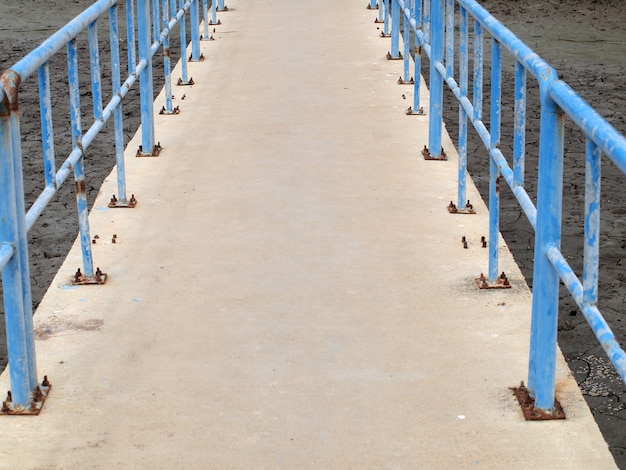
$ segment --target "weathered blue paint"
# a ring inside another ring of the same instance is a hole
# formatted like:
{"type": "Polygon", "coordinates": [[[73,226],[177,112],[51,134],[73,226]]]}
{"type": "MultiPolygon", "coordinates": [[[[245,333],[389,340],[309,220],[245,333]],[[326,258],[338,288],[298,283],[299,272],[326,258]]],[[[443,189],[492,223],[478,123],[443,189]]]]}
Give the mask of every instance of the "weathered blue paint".
{"type": "Polygon", "coordinates": [[[516,60],[515,65],[515,76],[514,117],[514,147],[513,151],[514,171],[514,183],[511,187],[524,185],[525,165],[525,156],[526,150],[525,145],[526,123],[526,70],[520,62],[516,60]]]}
{"type": "MultiPolygon", "coordinates": [[[[489,259],[488,278],[491,283],[495,283],[498,277],[499,263],[499,231],[500,209],[500,171],[494,158],[490,158],[489,208],[489,247],[488,245],[489,259]]],[[[490,148],[489,156],[500,146],[501,123],[501,69],[502,65],[501,54],[501,45],[493,38],[491,44],[491,95],[490,118],[490,148]]]]}
{"type": "Polygon", "coordinates": [[[399,4],[398,0],[392,0],[391,17],[391,47],[390,54],[391,58],[396,59],[400,58],[399,47],[400,25],[400,12],[401,8],[399,4]]]}
{"type": "Polygon", "coordinates": [[[199,21],[199,15],[198,0],[191,0],[190,12],[191,32],[192,47],[191,60],[194,62],[200,61],[200,54],[199,21]]]}
{"type": "Polygon", "coordinates": [[[83,273],[85,277],[91,278],[95,275],[93,264],[90,233],[88,219],[88,206],[86,194],[86,186],[84,168],[84,153],[79,82],[78,61],[78,52],[75,38],[67,44],[68,69],[69,97],[73,149],[81,154],[73,166],[75,180],[76,196],[79,226],[79,233],[83,262],[83,273]]]}
{"type": "Polygon", "coordinates": [[[161,35],[163,48],[163,60],[165,84],[165,112],[170,115],[173,111],[172,96],[170,54],[169,25],[170,14],[169,10],[170,4],[170,0],[162,0],[163,18],[163,34],[161,35]]]}
{"type": "Polygon", "coordinates": [[[138,48],[138,58],[140,62],[145,62],[145,68],[139,73],[140,81],[140,100],[142,131],[142,148],[144,152],[150,153],[154,147],[155,143],[153,114],[153,89],[152,66],[152,57],[150,31],[150,0],[137,0],[137,10],[138,26],[137,30],[138,48]]]}
{"type": "Polygon", "coordinates": [[[52,121],[52,110],[50,84],[49,67],[47,62],[38,69],[39,98],[40,106],[40,114],[42,133],[42,146],[44,162],[44,172],[46,187],[55,186],[55,177],[56,171],[55,164],[54,133],[52,121]]]}
{"type": "Polygon", "coordinates": [[[433,0],[431,8],[432,23],[430,59],[431,60],[430,75],[429,138],[429,150],[432,158],[441,157],[442,127],[443,82],[443,76],[445,76],[445,68],[442,75],[437,69],[438,66],[443,68],[444,50],[444,31],[445,27],[444,8],[444,0],[433,0]]]}
{"type": "Polygon", "coordinates": [[[126,0],[126,21],[127,43],[127,49],[126,47],[128,62],[128,74],[131,75],[135,72],[137,59],[136,46],[135,11],[134,0],[126,0]]]}
{"type": "MultiPolygon", "coordinates": [[[[186,49],[182,49],[181,52],[181,72],[182,76],[181,79],[184,83],[189,83],[187,58],[186,49]]],[[[179,24],[180,33],[180,43],[186,45],[187,43],[186,28],[185,21],[181,21],[179,24]]],[[[185,3],[185,0],[180,0],[180,8],[179,12],[186,8],[188,4],[185,3]]]]}
{"type": "Polygon", "coordinates": [[[98,38],[97,24],[94,20],[88,27],[88,38],[90,57],[91,74],[92,96],[94,119],[98,120],[102,120],[102,111],[103,107],[102,102],[101,79],[98,38]]]}
{"type": "Polygon", "coordinates": [[[369,5],[370,9],[373,9],[377,8],[376,0],[370,0],[370,4],[369,5]]]}
{"type": "MultiPolygon", "coordinates": [[[[536,232],[532,318],[528,380],[528,387],[535,399],[536,408],[549,412],[554,409],[554,391],[559,278],[569,290],[622,379],[626,381],[626,354],[619,344],[597,308],[598,292],[600,182],[601,154],[606,156],[626,174],[626,138],[620,134],[558,77],[554,69],[550,66],[474,0],[423,0],[416,5],[417,14],[411,16],[409,23],[421,48],[430,59],[431,107],[429,145],[432,153],[441,130],[432,121],[441,121],[441,116],[437,114],[440,90],[439,80],[442,76],[459,103],[459,162],[458,185],[459,208],[464,205],[467,149],[467,119],[471,122],[490,156],[490,279],[498,276],[497,257],[499,209],[496,180],[507,183],[536,232]],[[587,138],[584,255],[582,283],[560,252],[560,223],[562,202],[563,122],[565,115],[569,117],[587,138]],[[541,119],[537,208],[524,188],[526,141],[526,90],[528,73],[536,79],[540,87],[541,119]],[[509,52],[515,62],[513,165],[512,169],[499,146],[500,135],[501,51],[509,52]],[[492,38],[491,100],[489,130],[483,121],[483,45],[485,32],[492,38]],[[473,53],[473,94],[468,96],[469,17],[474,21],[473,53]],[[454,77],[454,45],[455,5],[458,5],[460,39],[459,44],[459,84],[454,77]],[[445,33],[445,65],[442,57],[445,33]],[[445,1],[445,22],[443,5],[445,1]]],[[[415,77],[419,76],[417,54],[415,77]]]]}
{"type": "MultiPolygon", "coordinates": [[[[121,99],[120,103],[115,105],[113,109],[114,121],[114,128],[116,156],[116,168],[118,193],[117,198],[121,205],[127,205],[125,168],[124,151],[124,144],[123,121],[121,99]]],[[[118,16],[116,6],[112,6],[109,10],[109,35],[111,62],[111,79],[113,95],[121,98],[121,69],[119,49],[118,16]]]]}
{"type": "Polygon", "coordinates": [[[598,298],[599,247],[600,243],[600,210],[601,196],[600,192],[601,182],[601,152],[598,146],[587,137],[586,142],[585,196],[584,248],[583,261],[583,304],[590,305],[596,305],[598,298]]]}
{"type": "Polygon", "coordinates": [[[454,12],[454,0],[446,0],[445,7],[445,20],[446,24],[445,27],[446,49],[445,55],[446,73],[445,77],[448,78],[453,77],[454,73],[454,36],[455,32],[454,23],[455,19],[454,12]]]}
{"type": "MultiPolygon", "coordinates": [[[[461,209],[466,209],[466,190],[467,168],[467,143],[468,121],[468,115],[461,101],[459,101],[459,130],[458,153],[459,158],[458,167],[458,175],[457,206],[461,209]]],[[[467,103],[469,76],[468,70],[469,66],[468,44],[469,46],[469,24],[467,10],[460,6],[459,27],[459,98],[467,103]]]]}

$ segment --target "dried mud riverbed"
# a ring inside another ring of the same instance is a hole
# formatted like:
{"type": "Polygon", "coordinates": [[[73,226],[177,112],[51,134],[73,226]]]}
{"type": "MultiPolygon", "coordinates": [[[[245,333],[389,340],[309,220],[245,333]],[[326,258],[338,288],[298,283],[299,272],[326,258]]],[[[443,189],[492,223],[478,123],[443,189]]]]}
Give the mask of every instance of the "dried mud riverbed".
{"type": "MultiPolygon", "coordinates": [[[[482,4],[554,67],[564,79],[622,133],[626,133],[624,118],[626,89],[623,79],[626,66],[626,11],[621,0],[530,0],[523,2],[504,0],[482,0],[482,4]]],[[[564,291],[559,326],[559,343],[620,468],[626,469],[626,390],[609,363],[582,316],[564,291]]],[[[600,307],[621,343],[626,343],[626,323],[623,319],[626,284],[624,280],[626,253],[626,197],[623,190],[625,179],[614,166],[605,160],[603,166],[602,195],[603,200],[602,227],[600,307]]],[[[92,3],[86,0],[26,0],[19,2],[0,0],[0,70],[4,70],[25,55],[44,39],[92,3]]],[[[66,184],[29,234],[34,305],[38,305],[77,234],[75,202],[72,183],[66,184]]],[[[580,134],[568,129],[566,134],[563,247],[570,263],[578,269],[582,260],[582,206],[584,199],[584,139],[580,134]]],[[[23,159],[26,197],[31,203],[42,189],[43,176],[39,132],[39,119],[35,85],[25,83],[20,107],[23,117],[23,159]]],[[[532,231],[507,190],[503,190],[502,217],[502,232],[528,282],[532,286],[532,250],[534,241],[532,231]]],[[[88,200],[92,203],[103,180],[113,168],[115,157],[111,142],[111,124],[104,134],[96,139],[85,154],[88,200]]],[[[529,86],[526,183],[529,193],[533,194],[536,177],[538,130],[537,92],[529,76],[529,86]]],[[[474,135],[469,142],[469,170],[483,197],[487,195],[488,161],[478,139],[474,135]]],[[[137,92],[133,90],[124,104],[124,131],[127,142],[139,125],[137,92]]],[[[448,95],[446,99],[446,126],[455,141],[458,109],[448,95]]],[[[66,102],[55,102],[55,128],[69,134],[66,102]]],[[[510,120],[513,113],[505,111],[503,117],[503,152],[511,154],[510,120]]],[[[511,109],[512,75],[506,71],[502,102],[511,109]]],[[[6,364],[4,322],[0,320],[0,369],[6,364]]],[[[58,156],[69,154],[69,138],[55,143],[58,156]]],[[[52,74],[61,77],[65,74],[65,64],[52,61],[52,74]]],[[[65,79],[52,80],[55,89],[60,92],[68,87],[65,79]]],[[[82,62],[86,59],[84,38],[80,45],[82,62]]],[[[103,68],[108,67],[108,55],[101,53],[103,68]]],[[[488,97],[488,80],[484,89],[488,97]]]]}

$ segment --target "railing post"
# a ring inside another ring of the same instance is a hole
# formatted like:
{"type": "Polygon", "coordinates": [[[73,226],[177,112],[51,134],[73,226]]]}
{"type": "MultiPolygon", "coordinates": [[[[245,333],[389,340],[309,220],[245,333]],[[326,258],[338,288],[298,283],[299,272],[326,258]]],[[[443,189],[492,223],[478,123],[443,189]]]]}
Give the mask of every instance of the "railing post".
{"type": "Polygon", "coordinates": [[[150,23],[150,0],[137,0],[138,36],[138,42],[139,62],[145,61],[146,65],[141,72],[139,77],[140,81],[140,96],[142,139],[142,151],[145,153],[151,153],[154,147],[155,140],[154,136],[153,95],[152,61],[151,46],[150,23]]]}
{"type": "Polygon", "coordinates": [[[126,0],[126,20],[127,42],[128,64],[128,74],[131,75],[135,72],[136,64],[136,50],[135,27],[135,19],[134,0],[126,0]]]}
{"type": "Polygon", "coordinates": [[[11,90],[0,90],[0,201],[0,242],[10,243],[14,251],[11,259],[2,271],[3,293],[12,396],[11,406],[15,408],[28,407],[32,398],[31,394],[37,386],[36,360],[32,318],[32,301],[25,217],[25,208],[22,171],[17,91],[19,87],[19,76],[9,71],[4,77],[3,83],[11,82],[11,90]]]}
{"type": "MultiPolygon", "coordinates": [[[[190,7],[190,22],[192,45],[192,49],[191,60],[194,62],[200,61],[200,50],[199,27],[199,13],[198,0],[192,0],[190,7]]],[[[180,46],[184,49],[184,44],[180,46]]]]}
{"type": "Polygon", "coordinates": [[[208,1],[206,0],[202,0],[203,26],[203,39],[205,40],[209,40],[210,36],[209,37],[209,32],[208,25],[209,27],[208,9],[208,1]]]}
{"type": "MultiPolygon", "coordinates": [[[[168,115],[173,113],[171,78],[170,51],[170,30],[163,40],[163,61],[165,85],[165,111],[168,115]]],[[[170,4],[169,0],[162,0],[163,24],[163,29],[165,30],[169,29],[169,25],[170,15],[169,10],[170,4]]]]}
{"type": "Polygon", "coordinates": [[[561,231],[563,148],[564,116],[551,97],[543,89],[541,101],[538,186],[537,195],[537,222],[533,278],[533,286],[528,388],[535,401],[535,408],[548,412],[554,411],[557,336],[559,289],[559,274],[547,257],[547,250],[551,247],[560,248],[561,231]]]}
{"type": "MultiPolygon", "coordinates": [[[[459,101],[459,125],[458,148],[458,205],[462,210],[466,207],[467,171],[467,148],[468,126],[468,117],[463,105],[459,101]]],[[[460,28],[459,51],[459,82],[461,98],[467,98],[468,93],[469,73],[469,57],[468,53],[469,35],[468,11],[462,6],[460,6],[460,28]]]]}
{"type": "Polygon", "coordinates": [[[441,156],[442,124],[443,79],[436,66],[443,63],[445,22],[444,13],[444,0],[432,0],[431,9],[432,20],[431,23],[431,47],[430,70],[430,88],[429,151],[432,158],[437,158],[441,156]]]}
{"type": "Polygon", "coordinates": [[[400,7],[397,0],[392,0],[392,4],[391,11],[392,15],[391,48],[390,53],[388,57],[390,59],[400,59],[399,47],[400,25],[400,7]]]}
{"type": "MultiPolygon", "coordinates": [[[[116,158],[117,178],[118,194],[117,198],[120,205],[127,205],[125,171],[124,148],[123,118],[122,111],[122,102],[114,109],[114,121],[116,158]]],[[[114,94],[120,93],[121,89],[120,55],[119,50],[118,19],[116,6],[112,6],[109,11],[109,19],[111,62],[111,76],[112,90],[114,94]]]]}
{"type": "Polygon", "coordinates": [[[374,9],[378,8],[378,6],[376,2],[376,0],[370,0],[370,2],[368,6],[369,9],[374,9]]]}
{"type": "Polygon", "coordinates": [[[500,211],[500,172],[496,163],[492,156],[492,152],[500,147],[501,120],[501,45],[494,39],[492,39],[491,46],[491,95],[490,118],[490,134],[491,138],[490,147],[490,173],[489,196],[489,279],[490,283],[495,283],[498,277],[499,259],[499,233],[500,211]]]}

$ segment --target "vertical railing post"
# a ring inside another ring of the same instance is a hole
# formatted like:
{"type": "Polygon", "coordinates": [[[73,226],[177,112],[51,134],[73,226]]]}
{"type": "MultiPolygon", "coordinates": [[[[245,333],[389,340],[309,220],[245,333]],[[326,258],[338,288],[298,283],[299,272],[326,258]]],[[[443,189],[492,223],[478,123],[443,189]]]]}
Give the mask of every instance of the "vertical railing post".
{"type": "Polygon", "coordinates": [[[82,126],[79,78],[78,49],[76,39],[72,39],[67,45],[68,79],[72,142],[73,152],[80,151],[80,156],[73,166],[75,182],[76,198],[79,226],[79,237],[82,251],[83,263],[83,276],[87,279],[92,279],[94,275],[92,249],[88,218],[88,209],[84,165],[84,157],[82,141],[83,135],[82,126]]]}
{"type": "Polygon", "coordinates": [[[588,305],[593,305],[597,303],[598,297],[598,285],[600,230],[600,207],[601,195],[600,191],[601,181],[601,152],[599,148],[592,140],[587,137],[586,150],[585,195],[584,251],[583,258],[584,262],[583,269],[583,304],[588,305]]]}
{"type": "Polygon", "coordinates": [[[388,57],[390,59],[400,59],[399,47],[400,25],[400,7],[397,0],[392,0],[392,6],[391,11],[392,15],[391,34],[391,48],[390,53],[388,57]]]}
{"type": "Polygon", "coordinates": [[[203,25],[203,30],[204,34],[202,39],[207,40],[209,40],[209,32],[208,25],[209,27],[208,8],[208,1],[206,0],[202,0],[203,25]]]}
{"type": "Polygon", "coordinates": [[[499,262],[499,231],[500,209],[500,172],[491,153],[500,147],[501,119],[501,45],[493,38],[491,44],[491,95],[490,118],[490,172],[489,195],[489,281],[494,284],[498,278],[499,262]]]}
{"type": "Polygon", "coordinates": [[[154,136],[153,95],[152,60],[151,48],[150,25],[150,0],[137,0],[138,36],[138,49],[139,61],[145,61],[146,65],[140,74],[140,96],[142,139],[142,151],[145,153],[152,153],[155,140],[154,136]]]}
{"type": "MultiPolygon", "coordinates": [[[[163,62],[164,70],[165,92],[165,111],[168,115],[173,113],[172,95],[170,57],[171,53],[170,46],[170,30],[163,39],[163,62]]],[[[168,30],[169,26],[169,17],[170,19],[169,10],[170,4],[169,0],[162,0],[163,28],[164,30],[168,30]]]]}
{"type": "Polygon", "coordinates": [[[217,8],[216,4],[217,4],[216,0],[211,0],[211,25],[215,25],[217,24],[217,20],[216,13],[217,8]]]}
{"type": "Polygon", "coordinates": [[[13,256],[2,272],[2,277],[4,304],[4,318],[6,326],[7,346],[9,357],[12,400],[12,405],[27,407],[31,399],[31,394],[37,384],[37,375],[35,359],[35,348],[32,325],[32,306],[30,291],[30,279],[28,261],[28,246],[26,238],[26,224],[23,210],[19,209],[19,198],[23,207],[23,192],[18,187],[22,185],[21,164],[21,150],[14,145],[19,145],[19,122],[17,102],[17,89],[19,85],[19,76],[13,76],[17,80],[12,101],[0,89],[0,144],[0,198],[3,202],[0,206],[0,239],[5,243],[10,243],[13,248],[13,256]]]}
{"type": "Polygon", "coordinates": [[[516,61],[515,69],[514,120],[514,147],[513,151],[514,169],[514,181],[517,186],[524,186],[525,166],[525,144],[526,122],[526,68],[518,61],[516,61]]]}
{"type": "MultiPolygon", "coordinates": [[[[118,194],[117,198],[120,205],[127,205],[125,174],[124,145],[123,119],[122,110],[122,103],[115,107],[113,114],[114,118],[114,126],[116,157],[116,163],[118,194]]],[[[111,63],[111,77],[113,94],[116,95],[121,92],[121,80],[118,25],[117,7],[114,5],[109,10],[109,28],[111,63]]]]}
{"type": "MultiPolygon", "coordinates": [[[[458,208],[465,209],[466,204],[467,160],[468,117],[463,105],[459,101],[459,114],[458,169],[458,208]]],[[[460,16],[459,25],[460,29],[459,48],[459,83],[461,99],[466,98],[468,94],[469,72],[469,57],[468,53],[469,33],[468,11],[462,6],[460,6],[460,16]]]]}
{"type": "MultiPolygon", "coordinates": [[[[218,8],[218,11],[223,11],[227,10],[227,7],[225,7],[224,2],[224,0],[218,0],[217,4],[218,8]]],[[[211,0],[214,1],[216,0],[211,0]]]]}
{"type": "Polygon", "coordinates": [[[200,50],[199,27],[199,13],[198,0],[192,0],[190,7],[190,24],[191,32],[192,48],[191,61],[195,62],[200,61],[200,50]]]}
{"type": "Polygon", "coordinates": [[[437,158],[441,156],[442,126],[443,79],[436,66],[443,62],[444,54],[444,33],[445,29],[444,6],[444,0],[432,0],[431,9],[432,20],[431,23],[431,47],[430,70],[430,89],[429,150],[431,158],[437,158]]]}
{"type": "Polygon", "coordinates": [[[13,407],[28,407],[37,383],[36,359],[32,317],[32,301],[25,216],[25,208],[23,184],[21,146],[17,92],[20,80],[19,75],[7,71],[5,83],[12,82],[12,90],[0,90],[0,198],[3,202],[0,206],[0,241],[11,245],[13,249],[13,256],[2,271],[3,293],[8,354],[13,407]]]}
{"type": "Polygon", "coordinates": [[[535,408],[548,412],[554,411],[559,289],[559,274],[547,257],[547,250],[553,247],[560,248],[561,231],[564,116],[547,92],[543,89],[541,101],[538,186],[537,193],[537,221],[533,278],[533,289],[528,388],[535,401],[535,408]]]}
{"type": "Polygon", "coordinates": [[[376,0],[370,0],[370,2],[368,6],[369,9],[376,9],[378,6],[376,2],[376,0]]]}
{"type": "Polygon", "coordinates": [[[128,72],[130,76],[135,72],[136,64],[136,49],[135,26],[135,17],[134,0],[126,0],[126,23],[127,43],[128,65],[128,72]]]}
{"type": "MultiPolygon", "coordinates": [[[[188,60],[186,48],[187,48],[186,21],[186,14],[179,23],[181,51],[181,73],[182,75],[181,82],[185,84],[189,83],[188,72],[188,60]]],[[[179,8],[182,10],[185,4],[185,0],[179,0],[179,8]]]]}

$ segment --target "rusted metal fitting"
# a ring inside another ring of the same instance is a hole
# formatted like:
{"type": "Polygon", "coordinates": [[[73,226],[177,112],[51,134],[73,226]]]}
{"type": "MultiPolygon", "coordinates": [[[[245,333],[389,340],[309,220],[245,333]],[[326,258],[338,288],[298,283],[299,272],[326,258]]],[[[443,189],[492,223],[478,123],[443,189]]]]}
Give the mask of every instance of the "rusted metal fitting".
{"type": "Polygon", "coordinates": [[[481,244],[482,248],[487,248],[487,242],[485,236],[482,236],[481,239],[481,244]]]}
{"type": "Polygon", "coordinates": [[[182,78],[179,78],[177,82],[177,86],[190,86],[195,84],[195,81],[194,83],[193,78],[190,78],[188,82],[183,82],[182,78]]]}
{"type": "Polygon", "coordinates": [[[160,153],[162,149],[162,148],[159,141],[157,144],[155,144],[151,153],[146,153],[143,151],[143,147],[144,146],[140,145],[137,152],[136,157],[154,157],[159,156],[160,153]]]}
{"type": "Polygon", "coordinates": [[[542,420],[546,420],[567,419],[562,406],[557,399],[554,400],[554,409],[551,413],[543,410],[537,409],[534,407],[535,399],[531,396],[529,391],[525,386],[522,380],[519,387],[512,387],[510,388],[520,404],[524,417],[527,421],[542,420]]]}
{"type": "Polygon", "coordinates": [[[381,20],[378,18],[377,17],[374,21],[375,24],[380,24],[384,23],[384,20],[381,20]]]}
{"type": "MultiPolygon", "coordinates": [[[[216,23],[213,23],[212,20],[209,22],[209,25],[220,25],[222,24],[220,19],[219,18],[216,23]]],[[[212,31],[215,32],[215,29],[212,31]]]]}
{"type": "Polygon", "coordinates": [[[447,160],[447,157],[443,148],[442,146],[440,156],[436,157],[433,157],[430,152],[427,146],[425,144],[424,147],[421,153],[422,153],[423,158],[426,160],[443,161],[447,160]]]}
{"type": "Polygon", "coordinates": [[[464,249],[466,249],[468,248],[468,244],[467,241],[466,236],[462,236],[461,239],[462,244],[464,249]]]}
{"type": "Polygon", "coordinates": [[[380,37],[383,38],[387,38],[391,36],[389,33],[387,35],[384,31],[380,33],[380,37]]]}
{"type": "Polygon", "coordinates": [[[393,57],[389,51],[386,56],[387,58],[387,60],[403,60],[403,57],[401,53],[399,51],[398,53],[398,57],[393,57]]]}
{"type": "MultiPolygon", "coordinates": [[[[108,205],[109,208],[133,208],[137,205],[137,200],[135,198],[134,194],[132,194],[130,200],[126,201],[126,200],[122,201],[118,200],[114,194],[111,199],[111,200],[108,205]]],[[[136,155],[139,156],[144,156],[142,155],[136,155]]]]}
{"type": "Polygon", "coordinates": [[[379,9],[379,5],[377,3],[375,7],[372,7],[371,4],[368,4],[367,7],[368,10],[377,10],[379,9]]]}
{"type": "Polygon", "coordinates": [[[511,288],[510,283],[505,273],[503,271],[500,276],[496,280],[493,284],[489,284],[482,272],[479,277],[475,279],[479,289],[506,289],[511,288]]]}
{"type": "Polygon", "coordinates": [[[448,211],[453,214],[475,214],[475,210],[474,212],[473,207],[470,203],[469,205],[469,199],[466,206],[464,209],[462,209],[458,208],[451,200],[450,203],[447,207],[448,211]]]}
{"type": "Polygon", "coordinates": [[[409,115],[425,115],[423,106],[422,108],[421,106],[417,112],[414,112],[411,106],[409,106],[406,111],[406,114],[409,115]]]}
{"type": "Polygon", "coordinates": [[[2,407],[0,411],[0,414],[9,415],[38,415],[40,412],[49,393],[52,386],[48,380],[48,376],[44,376],[42,383],[33,390],[30,399],[30,403],[23,406],[18,406],[13,403],[11,391],[8,391],[6,400],[2,403],[2,407]]]}
{"type": "MultiPolygon", "coordinates": [[[[204,53],[201,53],[199,59],[197,60],[201,62],[205,60],[205,58],[203,54],[204,53]]],[[[191,61],[192,61],[193,56],[191,53],[188,60],[191,61]]]]}
{"type": "Polygon", "coordinates": [[[72,282],[73,285],[84,285],[105,284],[107,278],[107,274],[102,272],[99,267],[98,267],[94,276],[92,277],[88,277],[83,274],[80,269],[81,268],[77,269],[72,282]]]}
{"type": "Polygon", "coordinates": [[[398,84],[401,85],[413,85],[414,83],[414,79],[412,76],[409,81],[404,81],[404,80],[401,76],[398,80],[398,84]]]}
{"type": "Polygon", "coordinates": [[[176,115],[180,114],[180,110],[179,106],[174,107],[172,111],[168,113],[164,105],[161,110],[160,109],[159,114],[163,115],[164,114],[172,115],[176,115]]]}

